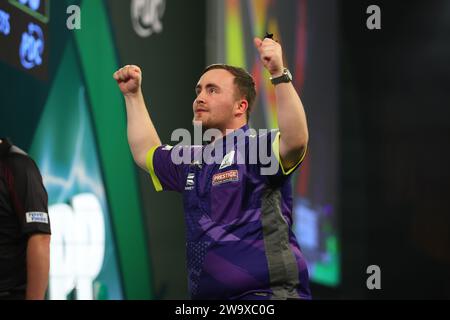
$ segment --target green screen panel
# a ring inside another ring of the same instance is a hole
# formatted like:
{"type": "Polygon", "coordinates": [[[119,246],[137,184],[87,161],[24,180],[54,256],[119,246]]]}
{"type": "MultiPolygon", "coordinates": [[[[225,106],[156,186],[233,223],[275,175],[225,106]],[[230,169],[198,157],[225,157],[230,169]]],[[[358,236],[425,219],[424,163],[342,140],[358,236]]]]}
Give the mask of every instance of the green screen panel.
{"type": "Polygon", "coordinates": [[[49,197],[49,210],[52,227],[51,256],[51,266],[49,286],[49,299],[123,299],[123,293],[113,232],[111,227],[110,212],[104,186],[86,93],[76,56],[74,44],[71,40],[66,48],[61,64],[39,123],[30,152],[40,168],[49,197]],[[71,81],[65,81],[67,73],[71,75],[71,81]]]}
{"type": "Polygon", "coordinates": [[[151,288],[149,259],[142,213],[140,205],[135,166],[130,153],[126,135],[126,123],[125,108],[122,97],[112,76],[113,72],[118,69],[118,64],[107,14],[104,2],[100,0],[82,1],[81,10],[83,14],[83,28],[75,33],[80,59],[86,82],[87,91],[91,101],[93,120],[97,136],[102,167],[106,183],[108,198],[111,204],[113,221],[118,249],[126,299],[150,299],[152,295],[151,288]]]}

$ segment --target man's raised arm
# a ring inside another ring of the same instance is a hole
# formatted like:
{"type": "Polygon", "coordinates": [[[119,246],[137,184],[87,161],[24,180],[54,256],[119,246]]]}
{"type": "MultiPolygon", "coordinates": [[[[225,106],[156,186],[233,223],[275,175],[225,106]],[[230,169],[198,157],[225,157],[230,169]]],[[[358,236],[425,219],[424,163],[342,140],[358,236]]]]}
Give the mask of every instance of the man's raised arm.
{"type": "Polygon", "coordinates": [[[128,65],[115,72],[113,76],[117,83],[125,99],[127,116],[127,133],[129,145],[135,162],[143,169],[147,171],[146,164],[146,157],[147,153],[152,147],[161,145],[161,141],[151,120],[148,112],[145,103],[141,88],[142,78],[142,73],[139,67],[132,65],[128,65]]]}
{"type": "MultiPolygon", "coordinates": [[[[292,83],[278,83],[275,88],[275,92],[277,109],[277,116],[280,134],[280,138],[279,151],[284,170],[288,170],[296,165],[306,150],[308,139],[308,130],[305,112],[301,101],[292,83]]],[[[283,75],[283,68],[282,49],[279,43],[271,39],[267,38],[263,40],[255,37],[254,42],[260,55],[262,62],[273,78],[283,75]]]]}

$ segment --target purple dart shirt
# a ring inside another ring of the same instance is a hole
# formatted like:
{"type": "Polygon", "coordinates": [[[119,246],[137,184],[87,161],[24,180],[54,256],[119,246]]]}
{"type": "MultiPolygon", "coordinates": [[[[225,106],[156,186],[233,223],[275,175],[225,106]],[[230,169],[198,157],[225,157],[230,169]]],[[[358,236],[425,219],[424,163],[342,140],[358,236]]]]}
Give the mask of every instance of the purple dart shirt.
{"type": "Polygon", "coordinates": [[[213,152],[205,152],[206,146],[179,146],[173,147],[165,145],[150,149],[147,158],[147,166],[157,191],[176,191],[183,194],[187,240],[186,245],[190,295],[194,299],[311,299],[309,287],[308,272],[304,258],[292,229],[292,193],[289,175],[300,165],[304,156],[294,168],[286,173],[278,161],[278,152],[279,132],[274,130],[262,135],[252,135],[246,125],[234,134],[218,140],[208,146],[214,146],[213,152]],[[266,160],[258,159],[254,160],[256,152],[263,147],[267,150],[275,150],[269,158],[277,169],[270,175],[262,174],[262,169],[269,167],[266,160]],[[174,152],[178,157],[189,155],[192,160],[183,164],[174,164],[174,152]],[[210,163],[213,158],[219,163],[210,163]]]}

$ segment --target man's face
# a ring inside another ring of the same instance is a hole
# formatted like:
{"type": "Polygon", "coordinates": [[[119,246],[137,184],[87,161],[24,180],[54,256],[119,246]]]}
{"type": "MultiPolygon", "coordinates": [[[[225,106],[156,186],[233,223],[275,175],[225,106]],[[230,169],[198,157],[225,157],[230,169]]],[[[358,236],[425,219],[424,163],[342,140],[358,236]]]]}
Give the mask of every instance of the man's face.
{"type": "Polygon", "coordinates": [[[222,69],[213,69],[202,75],[196,87],[196,94],[197,96],[193,103],[194,121],[200,121],[205,129],[214,128],[221,130],[230,129],[234,116],[234,109],[238,103],[235,92],[236,88],[234,82],[234,76],[226,70],[222,69]]]}

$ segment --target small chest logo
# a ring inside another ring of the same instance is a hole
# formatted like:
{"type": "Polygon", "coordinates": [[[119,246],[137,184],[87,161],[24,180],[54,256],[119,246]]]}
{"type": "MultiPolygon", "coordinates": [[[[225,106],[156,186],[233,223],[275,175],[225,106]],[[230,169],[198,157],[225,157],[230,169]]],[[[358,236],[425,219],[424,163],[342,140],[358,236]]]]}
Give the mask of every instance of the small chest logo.
{"type": "Polygon", "coordinates": [[[239,177],[238,170],[229,170],[229,171],[218,173],[213,176],[212,183],[213,186],[218,185],[229,182],[238,181],[239,179],[239,177]]]}
{"type": "Polygon", "coordinates": [[[234,161],[235,152],[234,150],[225,155],[224,157],[220,167],[219,170],[230,166],[232,165],[234,161]]]}
{"type": "Polygon", "coordinates": [[[185,190],[192,190],[194,187],[195,182],[194,177],[195,179],[195,173],[189,173],[187,177],[186,183],[185,190]]]}

